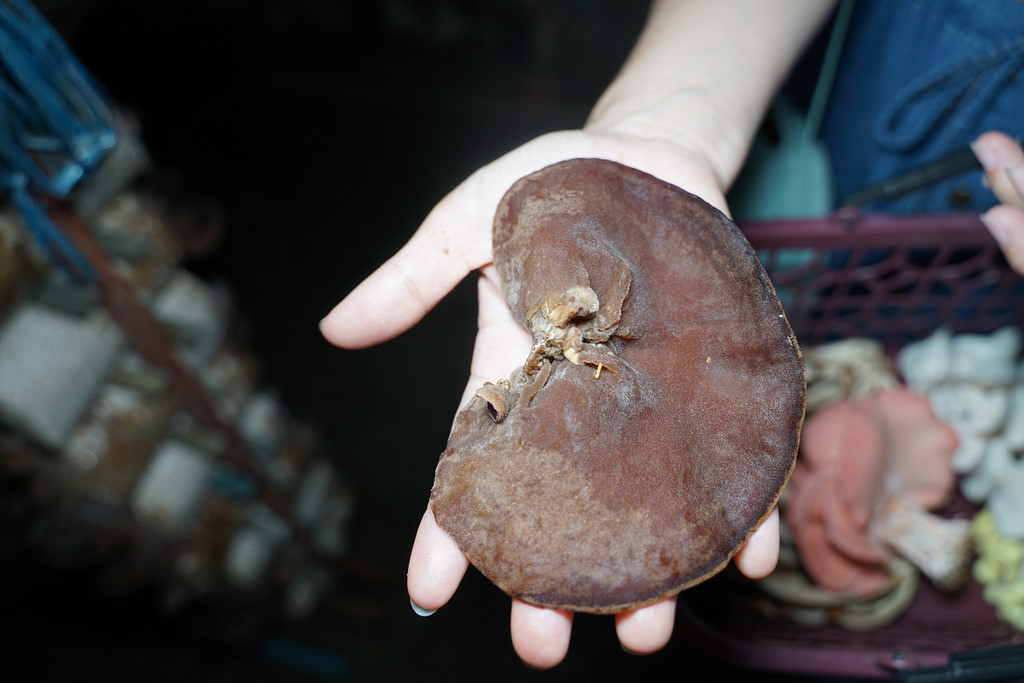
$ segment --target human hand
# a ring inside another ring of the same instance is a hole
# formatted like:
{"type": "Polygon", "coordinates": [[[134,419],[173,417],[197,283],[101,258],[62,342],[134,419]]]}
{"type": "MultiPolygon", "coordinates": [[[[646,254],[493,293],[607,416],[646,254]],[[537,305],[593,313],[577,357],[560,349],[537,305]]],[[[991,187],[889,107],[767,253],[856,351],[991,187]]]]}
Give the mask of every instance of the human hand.
{"type": "Polygon", "coordinates": [[[1001,132],[991,131],[983,134],[972,144],[972,148],[985,170],[986,181],[1001,203],[984,213],[980,218],[998,242],[1010,265],[1019,273],[1024,274],[1024,151],[1019,143],[1001,132]]]}
{"type": "MultiPolygon", "coordinates": [[[[542,136],[477,171],[448,195],[431,212],[407,244],[336,306],[320,324],[326,339],[344,348],[362,348],[393,338],[412,326],[471,271],[479,269],[479,329],[471,364],[469,381],[459,405],[464,405],[483,382],[505,377],[526,358],[532,339],[520,322],[514,320],[501,294],[500,282],[492,262],[491,239],[492,220],[499,200],[516,179],[550,164],[570,158],[589,157],[605,158],[642,170],[698,195],[724,211],[726,207],[721,182],[697,147],[614,132],[566,131],[542,136]]],[[[437,526],[429,507],[422,519],[410,557],[407,587],[412,601],[423,614],[444,606],[454,593],[469,564],[452,539],[437,526]]],[[[513,599],[510,630],[515,651],[530,667],[545,668],[557,665],[567,653],[572,623],[572,613],[538,607],[513,599]]],[[[672,599],[616,616],[616,630],[623,647],[638,654],[656,651],[667,643],[673,627],[676,600],[672,599]]],[[[779,551],[778,515],[774,510],[735,558],[738,569],[749,577],[760,578],[773,571],[779,551]]]]}

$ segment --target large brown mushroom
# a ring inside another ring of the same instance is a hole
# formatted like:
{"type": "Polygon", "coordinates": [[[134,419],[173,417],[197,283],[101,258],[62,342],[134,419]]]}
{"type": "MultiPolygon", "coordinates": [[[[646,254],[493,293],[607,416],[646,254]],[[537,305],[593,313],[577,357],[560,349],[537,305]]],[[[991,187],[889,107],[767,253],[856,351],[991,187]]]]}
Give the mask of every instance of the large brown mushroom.
{"type": "Polygon", "coordinates": [[[494,225],[494,257],[509,308],[533,332],[534,346],[526,362],[507,379],[483,387],[456,417],[447,448],[439,460],[431,501],[436,520],[484,575],[508,594],[534,604],[594,613],[618,612],[657,602],[720,571],[771,510],[793,468],[804,412],[805,382],[800,350],[772,286],[754,251],[731,221],[701,199],[642,172],[605,160],[575,159],[550,166],[517,181],[500,202],[494,225]]]}

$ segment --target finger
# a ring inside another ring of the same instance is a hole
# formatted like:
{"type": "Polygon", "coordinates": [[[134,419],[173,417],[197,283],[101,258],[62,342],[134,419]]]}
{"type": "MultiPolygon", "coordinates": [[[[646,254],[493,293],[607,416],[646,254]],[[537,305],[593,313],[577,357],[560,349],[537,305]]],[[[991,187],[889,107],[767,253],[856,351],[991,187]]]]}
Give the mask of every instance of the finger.
{"type": "Polygon", "coordinates": [[[510,378],[512,371],[523,363],[527,356],[531,345],[531,336],[524,326],[513,318],[497,283],[497,275],[492,266],[484,268],[478,283],[479,310],[478,315],[478,333],[473,354],[469,381],[459,405],[464,406],[484,383],[510,378]]]}
{"type": "Polygon", "coordinates": [[[419,614],[428,614],[446,604],[453,595],[468,567],[468,561],[453,540],[436,523],[432,510],[428,507],[421,520],[411,552],[407,580],[407,586],[411,601],[419,614]]]}
{"type": "MultiPolygon", "coordinates": [[[[495,210],[503,194],[516,179],[551,162],[566,158],[562,145],[546,143],[538,138],[477,171],[439,202],[407,244],[338,304],[320,323],[321,331],[330,342],[345,348],[362,348],[394,338],[415,324],[469,272],[490,262],[492,251],[491,229],[495,210]]],[[[549,139],[561,139],[556,134],[549,139]]]]}
{"type": "Polygon", "coordinates": [[[1017,272],[1024,275],[1024,211],[1011,206],[1001,205],[991,209],[982,215],[981,219],[988,229],[998,242],[1010,266],[1017,272]]]}
{"type": "Polygon", "coordinates": [[[320,323],[321,331],[330,342],[345,348],[362,348],[391,339],[413,326],[471,271],[489,262],[491,250],[490,227],[494,206],[490,207],[482,214],[477,198],[478,175],[473,175],[437,204],[407,244],[366,279],[331,311],[320,323]]]}
{"type": "Polygon", "coordinates": [[[734,557],[734,562],[742,574],[752,579],[760,579],[769,575],[775,568],[779,558],[780,538],[779,514],[777,506],[750,537],[747,542],[734,557]]]}
{"type": "Polygon", "coordinates": [[[985,170],[985,180],[1001,203],[1024,209],[1024,151],[1014,139],[1000,132],[990,131],[982,135],[972,144],[972,148],[985,170]]]}
{"type": "Polygon", "coordinates": [[[649,654],[659,650],[668,643],[673,629],[676,609],[676,598],[669,599],[641,609],[617,614],[615,619],[617,635],[623,648],[632,653],[639,654],[649,654]]]}
{"type": "Polygon", "coordinates": [[[572,612],[542,608],[514,599],[512,603],[510,622],[511,639],[517,655],[528,665],[537,669],[548,669],[560,663],[567,653],[570,640],[572,621],[572,612]]]}
{"type": "MultiPolygon", "coordinates": [[[[1017,194],[1018,201],[1016,207],[1024,209],[1024,161],[1021,164],[1007,167],[1004,172],[1010,183],[1017,194]]],[[[1012,204],[1013,202],[1006,202],[1012,204]]]]}
{"type": "Polygon", "coordinates": [[[1004,175],[1008,180],[1016,195],[1000,201],[1020,209],[1024,209],[1024,159],[1021,163],[1013,166],[1007,166],[1004,170],[1004,175]]]}

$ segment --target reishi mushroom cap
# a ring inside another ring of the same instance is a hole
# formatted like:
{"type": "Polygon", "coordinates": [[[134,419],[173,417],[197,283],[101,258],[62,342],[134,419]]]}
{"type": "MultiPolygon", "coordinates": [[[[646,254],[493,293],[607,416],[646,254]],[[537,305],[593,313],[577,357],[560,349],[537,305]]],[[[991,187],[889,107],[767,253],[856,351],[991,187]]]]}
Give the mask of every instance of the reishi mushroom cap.
{"type": "Polygon", "coordinates": [[[805,380],[800,350],[773,287],[754,251],[732,221],[700,198],[642,172],[605,160],[577,159],[552,165],[517,181],[501,200],[494,223],[495,261],[511,311],[534,335],[534,350],[513,376],[473,398],[457,415],[448,444],[439,461],[430,502],[437,521],[483,574],[508,594],[537,605],[596,613],[618,612],[657,602],[720,571],[771,511],[793,468],[804,414],[805,380]],[[488,402],[491,393],[500,393],[500,407],[488,402]]]}

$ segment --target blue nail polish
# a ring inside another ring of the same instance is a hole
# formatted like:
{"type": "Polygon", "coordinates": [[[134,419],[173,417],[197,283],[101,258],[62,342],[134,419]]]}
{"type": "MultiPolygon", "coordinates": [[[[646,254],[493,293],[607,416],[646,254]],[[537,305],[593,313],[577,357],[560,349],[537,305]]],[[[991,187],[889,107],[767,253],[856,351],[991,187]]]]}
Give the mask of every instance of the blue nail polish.
{"type": "Polygon", "coordinates": [[[427,609],[420,606],[410,599],[410,603],[411,607],[415,614],[422,617],[427,617],[433,614],[436,610],[427,609]]]}

